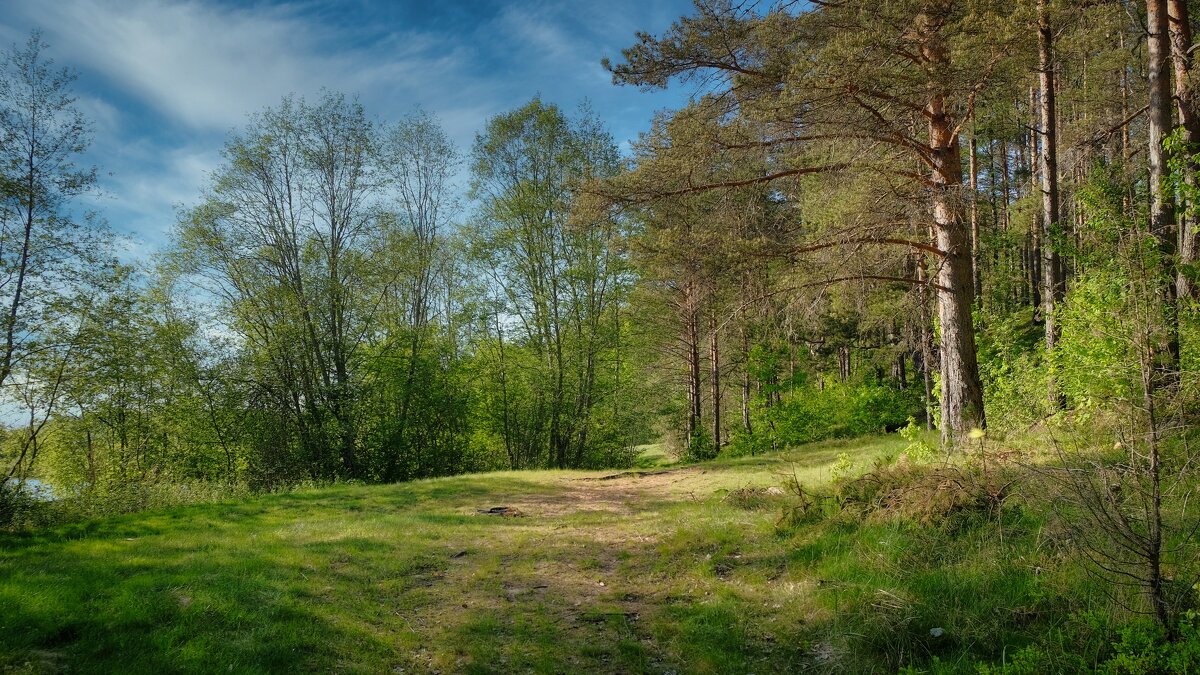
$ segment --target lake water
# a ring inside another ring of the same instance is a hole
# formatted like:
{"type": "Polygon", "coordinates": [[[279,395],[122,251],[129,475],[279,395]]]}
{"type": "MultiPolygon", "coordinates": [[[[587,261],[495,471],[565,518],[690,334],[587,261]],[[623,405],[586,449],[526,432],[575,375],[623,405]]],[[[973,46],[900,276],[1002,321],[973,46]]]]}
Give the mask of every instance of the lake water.
{"type": "MultiPolygon", "coordinates": [[[[24,493],[39,501],[54,501],[56,497],[51,485],[40,480],[31,478],[24,481],[21,488],[24,493]]],[[[7,479],[6,482],[17,483],[16,479],[7,479]]]]}

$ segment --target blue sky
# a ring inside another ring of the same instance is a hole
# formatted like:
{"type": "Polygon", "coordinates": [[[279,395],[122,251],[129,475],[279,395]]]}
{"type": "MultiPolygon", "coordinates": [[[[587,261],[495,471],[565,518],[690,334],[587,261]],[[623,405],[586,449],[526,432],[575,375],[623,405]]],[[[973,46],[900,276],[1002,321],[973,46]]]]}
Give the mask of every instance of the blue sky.
{"type": "Polygon", "coordinates": [[[0,40],[5,46],[24,42],[32,28],[41,28],[55,63],[77,70],[79,103],[94,125],[94,142],[88,159],[101,169],[104,196],[90,204],[119,232],[130,236],[128,256],[139,259],[165,246],[177,206],[194,204],[228,132],[243,123],[246,117],[290,93],[312,96],[323,87],[358,96],[372,116],[393,120],[419,106],[437,115],[464,155],[488,117],[519,106],[537,94],[570,110],[585,97],[622,145],[648,127],[653,111],[683,105],[687,91],[649,92],[614,86],[600,64],[601,57],[619,58],[620,49],[633,43],[635,30],[659,33],[692,8],[690,0],[530,1],[315,0],[291,2],[223,2],[215,0],[0,0],[0,40]]]}

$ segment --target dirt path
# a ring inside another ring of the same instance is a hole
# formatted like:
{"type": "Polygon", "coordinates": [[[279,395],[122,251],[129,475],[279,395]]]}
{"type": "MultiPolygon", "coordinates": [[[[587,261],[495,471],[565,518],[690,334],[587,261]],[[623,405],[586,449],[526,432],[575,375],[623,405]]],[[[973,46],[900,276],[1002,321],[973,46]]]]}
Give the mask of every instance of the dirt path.
{"type": "Polygon", "coordinates": [[[556,484],[563,489],[552,494],[532,495],[515,495],[504,505],[518,509],[525,516],[556,517],[588,512],[627,515],[642,511],[657,503],[695,499],[697,494],[687,488],[697,483],[696,478],[708,472],[697,467],[655,471],[634,471],[598,476],[559,478],[556,484]]]}

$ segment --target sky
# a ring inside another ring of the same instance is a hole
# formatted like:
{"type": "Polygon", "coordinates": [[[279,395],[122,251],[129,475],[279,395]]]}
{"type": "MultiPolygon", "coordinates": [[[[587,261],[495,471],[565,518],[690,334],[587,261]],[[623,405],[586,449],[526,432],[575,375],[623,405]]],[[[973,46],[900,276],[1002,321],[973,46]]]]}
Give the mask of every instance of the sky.
{"type": "Polygon", "coordinates": [[[251,115],[291,94],[313,97],[325,88],[358,97],[371,117],[393,121],[419,107],[437,116],[464,156],[489,117],[511,110],[537,96],[571,111],[585,98],[623,148],[648,126],[655,110],[683,106],[688,96],[684,89],[648,92],[614,86],[599,62],[604,56],[619,61],[621,49],[634,43],[636,30],[659,33],[692,8],[691,0],[524,1],[480,0],[323,0],[234,2],[215,0],[0,0],[0,43],[4,48],[25,43],[31,30],[40,29],[56,64],[76,70],[78,104],[93,124],[93,143],[84,161],[99,167],[101,193],[83,206],[101,214],[115,231],[127,237],[126,258],[143,261],[167,245],[178,207],[195,204],[210,172],[219,166],[223,141],[251,115]]]}

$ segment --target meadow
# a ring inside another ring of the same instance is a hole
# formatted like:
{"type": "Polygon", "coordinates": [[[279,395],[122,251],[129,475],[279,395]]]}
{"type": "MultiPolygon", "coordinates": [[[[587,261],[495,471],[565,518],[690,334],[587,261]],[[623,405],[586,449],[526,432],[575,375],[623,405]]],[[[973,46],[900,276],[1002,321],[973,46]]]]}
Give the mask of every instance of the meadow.
{"type": "MultiPolygon", "coordinates": [[[[911,513],[882,518],[796,517],[796,480],[813,494],[835,478],[897,458],[904,439],[891,435],[810,445],[779,453],[676,466],[649,447],[639,469],[607,472],[555,471],[499,472],[376,486],[343,485],[89,521],[0,538],[0,662],[6,672],[470,672],[817,672],[974,671],[980,663],[1004,663],[1022,646],[1069,629],[1070,617],[1094,603],[1112,610],[1076,564],[1056,552],[1045,514],[1010,502],[997,513],[965,510],[930,525],[911,513]]],[[[1107,643],[1098,638],[1091,659],[1104,657],[1107,643]]]]}

